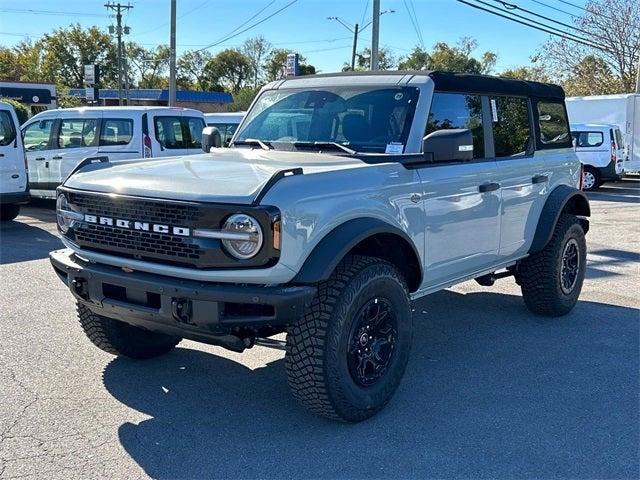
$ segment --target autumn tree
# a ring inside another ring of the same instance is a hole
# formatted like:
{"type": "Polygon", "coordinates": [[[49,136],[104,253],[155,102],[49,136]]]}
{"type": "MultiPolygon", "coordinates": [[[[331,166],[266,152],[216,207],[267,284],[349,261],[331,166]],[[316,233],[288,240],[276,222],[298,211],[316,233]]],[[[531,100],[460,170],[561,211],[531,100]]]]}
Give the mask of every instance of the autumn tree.
{"type": "MultiPolygon", "coordinates": [[[[387,48],[383,47],[378,50],[378,70],[391,70],[397,66],[397,61],[392,52],[387,48]]],[[[371,48],[366,48],[356,54],[356,70],[369,70],[371,65],[371,48]]],[[[350,69],[349,65],[345,64],[349,70],[350,69]]]]}
{"type": "Polygon", "coordinates": [[[208,66],[212,58],[212,54],[205,50],[191,50],[183,53],[177,60],[177,84],[179,89],[195,89],[204,91],[209,90],[220,90],[218,78],[214,78],[211,71],[208,66]]]}
{"type": "Polygon", "coordinates": [[[168,80],[167,76],[169,65],[170,52],[168,45],[160,45],[153,49],[147,49],[140,45],[135,43],[128,43],[126,46],[126,52],[130,75],[138,88],[144,88],[151,89],[168,87],[168,80]]]}
{"type": "Polygon", "coordinates": [[[261,35],[259,36],[247,39],[243,44],[242,48],[242,52],[248,60],[250,65],[253,83],[253,88],[256,89],[261,82],[263,75],[263,61],[271,49],[271,44],[261,35]]]}
{"type": "Polygon", "coordinates": [[[489,74],[493,69],[498,56],[491,51],[487,51],[481,54],[479,58],[475,58],[473,54],[478,45],[475,39],[468,37],[463,37],[456,45],[450,45],[444,42],[439,42],[435,44],[431,51],[427,51],[418,46],[416,46],[410,55],[402,60],[399,65],[399,69],[406,70],[435,70],[483,74],[489,74]]]}

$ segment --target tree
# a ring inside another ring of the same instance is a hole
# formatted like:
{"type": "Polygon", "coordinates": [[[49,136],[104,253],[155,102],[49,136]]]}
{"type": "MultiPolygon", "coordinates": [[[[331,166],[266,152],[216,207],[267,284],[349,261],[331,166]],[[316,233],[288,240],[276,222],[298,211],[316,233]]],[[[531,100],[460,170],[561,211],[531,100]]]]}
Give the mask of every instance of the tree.
{"type": "MultiPolygon", "coordinates": [[[[283,78],[283,71],[288,55],[296,52],[286,49],[273,49],[266,58],[266,62],[264,66],[266,80],[271,81],[283,78]]],[[[299,55],[299,71],[300,75],[316,74],[315,66],[307,64],[305,56],[299,55]]]]}
{"type": "Polygon", "coordinates": [[[498,75],[506,78],[511,78],[521,80],[526,80],[542,82],[550,82],[548,77],[542,68],[538,67],[532,67],[523,66],[505,70],[498,75]]]}
{"type": "Polygon", "coordinates": [[[11,104],[16,112],[16,116],[18,117],[18,121],[20,125],[26,122],[30,116],[30,113],[28,107],[22,103],[16,100],[7,98],[0,97],[0,101],[11,104]]]}
{"type": "Polygon", "coordinates": [[[33,42],[29,40],[20,42],[12,48],[0,47],[0,78],[7,80],[20,81],[52,81],[51,77],[43,71],[43,47],[41,42],[33,42]]]}
{"type": "Polygon", "coordinates": [[[238,93],[252,73],[251,61],[240,50],[234,49],[225,49],[214,56],[207,65],[206,71],[209,72],[231,91],[234,94],[238,93]]]}
{"type": "MultiPolygon", "coordinates": [[[[397,61],[390,50],[384,47],[381,47],[378,52],[378,68],[381,70],[391,70],[397,65],[397,61]]],[[[356,70],[369,70],[371,63],[371,52],[370,48],[366,48],[356,54],[356,70]]]]}
{"type": "Polygon", "coordinates": [[[603,93],[624,93],[634,91],[638,64],[640,60],[640,11],[637,0],[590,0],[585,7],[586,11],[582,16],[574,20],[575,27],[581,30],[573,33],[586,39],[591,46],[584,45],[564,39],[551,39],[542,48],[537,58],[542,66],[555,81],[562,84],[569,94],[575,94],[579,91],[588,91],[592,94],[603,93]],[[597,86],[593,85],[585,90],[590,80],[597,80],[597,86]]]}
{"type": "Polygon", "coordinates": [[[234,96],[234,101],[229,107],[229,111],[246,111],[249,107],[253,101],[255,97],[259,91],[259,88],[255,88],[251,86],[245,86],[240,89],[234,96]]]}
{"type": "Polygon", "coordinates": [[[106,86],[117,86],[117,50],[112,38],[95,26],[84,29],[78,24],[62,29],[58,29],[49,34],[45,34],[37,44],[44,52],[42,63],[42,72],[45,77],[55,79],[56,83],[69,87],[82,88],[84,81],[84,64],[99,64],[101,68],[101,83],[106,86]]]}
{"type": "Polygon", "coordinates": [[[472,56],[477,47],[477,41],[469,37],[463,37],[457,44],[452,46],[444,42],[437,42],[430,53],[419,47],[415,47],[411,54],[400,62],[399,68],[403,70],[435,70],[482,74],[489,74],[493,69],[498,56],[494,53],[489,51],[483,53],[479,59],[472,56]]]}
{"type": "Polygon", "coordinates": [[[168,82],[167,73],[169,66],[169,61],[170,53],[168,45],[160,45],[153,49],[147,49],[135,43],[128,43],[126,46],[126,52],[130,73],[138,88],[168,88],[168,82]]]}
{"type": "Polygon", "coordinates": [[[190,50],[183,53],[177,60],[177,83],[179,88],[186,89],[191,89],[195,88],[202,91],[211,90],[220,90],[218,78],[211,78],[211,72],[206,69],[213,56],[207,51],[190,50]]]}
{"type": "Polygon", "coordinates": [[[271,48],[271,44],[261,35],[256,37],[247,39],[242,46],[242,51],[249,61],[252,72],[253,82],[253,89],[257,88],[263,76],[263,65],[262,63],[271,48]]]}

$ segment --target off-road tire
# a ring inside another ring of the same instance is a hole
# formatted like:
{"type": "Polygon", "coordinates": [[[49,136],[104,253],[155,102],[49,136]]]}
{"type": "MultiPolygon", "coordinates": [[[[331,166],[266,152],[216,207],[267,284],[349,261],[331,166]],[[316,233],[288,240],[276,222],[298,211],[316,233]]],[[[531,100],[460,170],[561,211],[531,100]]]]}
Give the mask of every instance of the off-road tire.
{"type": "Polygon", "coordinates": [[[388,403],[400,383],[408,360],[412,337],[412,322],[409,295],[405,280],[396,267],[385,261],[367,256],[349,256],[338,265],[329,280],[318,284],[318,292],[299,320],[288,328],[285,362],[288,382],[294,396],[313,413],[327,418],[351,422],[362,421],[376,414],[388,403]],[[376,303],[378,298],[392,306],[391,315],[395,318],[397,338],[388,364],[382,376],[373,385],[361,386],[354,379],[348,365],[347,350],[358,312],[372,302],[376,303]]]}
{"type": "Polygon", "coordinates": [[[77,307],[79,321],[86,335],[93,344],[104,351],[114,355],[126,357],[133,359],[147,359],[156,357],[169,352],[180,342],[181,338],[149,331],[94,313],[85,306],[78,302],[77,307]]]}
{"type": "Polygon", "coordinates": [[[603,184],[600,174],[597,169],[589,166],[585,166],[584,169],[583,175],[588,174],[593,175],[593,184],[589,185],[583,181],[583,191],[595,191],[603,184]]]}
{"type": "Polygon", "coordinates": [[[558,221],[551,239],[542,251],[534,253],[522,261],[518,267],[516,277],[521,288],[524,301],[528,309],[535,314],[546,316],[555,317],[564,315],[571,311],[576,304],[582,288],[586,267],[586,243],[584,230],[579,219],[572,215],[563,214],[558,221]],[[566,245],[573,239],[577,243],[578,259],[577,279],[570,293],[564,293],[561,283],[562,258],[566,245]]]}
{"type": "Polygon", "coordinates": [[[18,215],[20,211],[20,205],[14,204],[6,204],[4,205],[0,205],[0,221],[10,221],[15,219],[18,215]]]}

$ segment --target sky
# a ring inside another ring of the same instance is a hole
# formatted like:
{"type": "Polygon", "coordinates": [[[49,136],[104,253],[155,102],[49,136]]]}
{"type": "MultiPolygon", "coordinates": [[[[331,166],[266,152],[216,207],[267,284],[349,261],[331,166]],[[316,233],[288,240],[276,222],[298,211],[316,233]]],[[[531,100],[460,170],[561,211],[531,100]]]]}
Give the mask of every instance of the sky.
{"type": "MultiPolygon", "coordinates": [[[[178,54],[186,50],[200,48],[225,38],[232,32],[239,32],[284,7],[282,11],[251,29],[210,49],[212,53],[227,48],[240,46],[245,39],[262,34],[274,47],[295,49],[321,72],[339,71],[351,57],[352,34],[338,22],[326,18],[334,15],[351,24],[367,24],[371,19],[371,0],[177,0],[177,38],[178,54]]],[[[478,57],[488,49],[498,54],[495,72],[522,65],[530,65],[530,58],[536,54],[549,36],[544,33],[486,13],[453,0],[381,0],[381,10],[395,10],[382,16],[380,23],[380,45],[391,49],[396,56],[407,56],[415,45],[420,45],[419,37],[428,50],[437,42],[455,43],[462,37],[469,36],[477,39],[478,47],[475,53],[478,57]],[[413,27],[409,13],[412,4],[415,10],[418,31],[413,27]]],[[[103,0],[0,0],[0,45],[11,46],[27,37],[34,39],[55,29],[77,22],[86,27],[94,25],[105,29],[116,20],[109,16],[103,0]]],[[[149,48],[169,41],[170,0],[129,0],[133,8],[124,15],[124,24],[132,28],[126,39],[140,43],[149,48]]],[[[581,13],[580,9],[556,0],[507,0],[522,7],[567,23],[571,23],[571,16],[541,5],[545,3],[577,15],[581,13]]],[[[371,27],[367,27],[359,38],[359,49],[371,44],[371,27]]],[[[587,0],[571,0],[573,4],[584,5],[587,0]]]]}

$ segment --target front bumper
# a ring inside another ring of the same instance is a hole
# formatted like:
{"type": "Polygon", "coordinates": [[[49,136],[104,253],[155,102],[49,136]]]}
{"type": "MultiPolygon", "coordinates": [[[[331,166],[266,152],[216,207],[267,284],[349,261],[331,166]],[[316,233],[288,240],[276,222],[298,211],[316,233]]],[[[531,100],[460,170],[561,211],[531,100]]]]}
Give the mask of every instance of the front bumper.
{"type": "Polygon", "coordinates": [[[262,328],[281,327],[295,321],[316,292],[315,286],[261,286],[211,283],[180,279],[136,271],[126,271],[121,268],[88,262],[79,258],[70,248],[51,252],[50,260],[56,273],[68,287],[76,299],[98,314],[151,330],[213,344],[221,344],[220,337],[242,330],[252,330],[256,332],[262,328]]]}
{"type": "Polygon", "coordinates": [[[0,204],[25,204],[29,202],[31,197],[30,198],[30,193],[27,189],[27,191],[7,193],[0,193],[0,204]]]}

